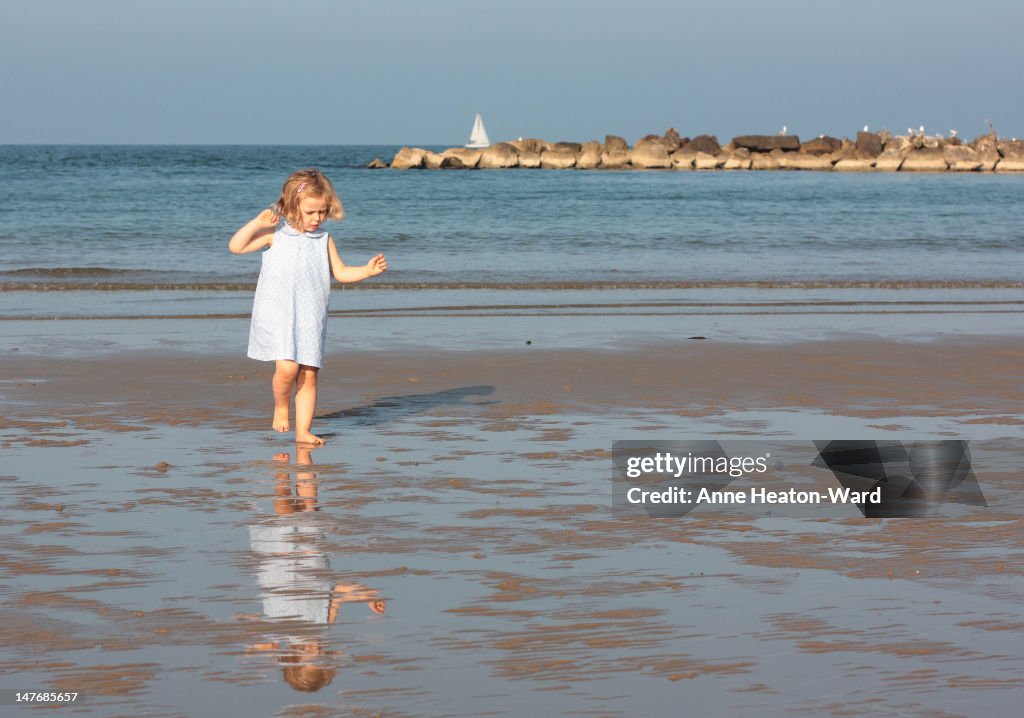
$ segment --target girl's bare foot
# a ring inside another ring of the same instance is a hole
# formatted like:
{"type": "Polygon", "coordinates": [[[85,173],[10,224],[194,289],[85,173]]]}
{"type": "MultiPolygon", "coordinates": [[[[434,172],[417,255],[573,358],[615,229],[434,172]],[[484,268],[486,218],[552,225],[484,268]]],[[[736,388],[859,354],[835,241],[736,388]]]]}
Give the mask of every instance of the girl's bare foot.
{"type": "Polygon", "coordinates": [[[296,431],[296,443],[310,444],[317,445],[321,445],[325,443],[323,439],[307,431],[304,432],[296,431]]]}
{"type": "Polygon", "coordinates": [[[272,422],[272,427],[274,431],[281,432],[286,432],[290,430],[290,420],[288,407],[275,407],[272,422]]]}

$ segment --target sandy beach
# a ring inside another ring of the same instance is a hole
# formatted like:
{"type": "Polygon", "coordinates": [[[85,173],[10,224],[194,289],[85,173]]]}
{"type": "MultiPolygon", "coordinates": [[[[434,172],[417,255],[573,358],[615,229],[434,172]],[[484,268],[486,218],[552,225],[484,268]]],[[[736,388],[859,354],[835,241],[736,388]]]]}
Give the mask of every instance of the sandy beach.
{"type": "Polygon", "coordinates": [[[285,715],[602,715],[669,714],[683,699],[697,713],[719,715],[946,715],[1007,714],[1021,699],[1021,508],[1015,492],[1020,461],[1022,340],[1016,336],[950,336],[909,342],[878,335],[805,341],[669,340],[590,348],[540,340],[447,351],[431,346],[328,352],[315,424],[328,443],[309,454],[268,430],[268,368],[206,348],[223,326],[211,319],[193,321],[169,351],[124,350],[125,321],[35,322],[3,362],[2,482],[9,503],[1,524],[6,685],[81,691],[81,702],[64,710],[97,715],[204,715],[229,702],[234,712],[285,715]],[[968,517],[906,520],[745,518],[710,512],[669,520],[614,516],[609,491],[611,442],[630,438],[708,438],[967,438],[990,508],[968,517]],[[306,537],[301,554],[313,583],[292,582],[291,597],[314,604],[333,594],[333,620],[281,620],[273,615],[267,584],[282,556],[256,538],[284,530],[306,537]],[[62,351],[37,350],[72,325],[87,325],[117,351],[76,352],[71,334],[62,351]],[[309,666],[316,688],[299,688],[295,665],[309,666]]]}
{"type": "Polygon", "coordinates": [[[837,4],[807,2],[481,3],[158,3],[7,2],[0,27],[6,70],[0,80],[0,473],[0,718],[49,715],[95,718],[678,718],[1004,718],[1024,707],[1024,97],[1019,93],[1024,2],[837,4]]]}

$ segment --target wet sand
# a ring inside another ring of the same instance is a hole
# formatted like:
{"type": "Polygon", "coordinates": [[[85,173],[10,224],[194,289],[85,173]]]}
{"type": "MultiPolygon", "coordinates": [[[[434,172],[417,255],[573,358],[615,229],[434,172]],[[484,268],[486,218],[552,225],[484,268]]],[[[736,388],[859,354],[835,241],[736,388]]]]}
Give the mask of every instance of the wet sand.
{"type": "Polygon", "coordinates": [[[0,483],[9,507],[0,518],[1,686],[26,690],[78,690],[83,697],[65,712],[99,715],[205,715],[219,713],[266,715],[677,715],[681,704],[697,715],[1006,715],[1024,698],[1021,606],[1024,532],[1018,505],[1024,340],[1011,335],[900,342],[879,337],[790,342],[664,341],[601,349],[535,344],[471,350],[332,351],[324,367],[316,423],[328,444],[307,454],[269,430],[268,370],[264,365],[179,342],[174,351],[3,356],[0,483]],[[959,519],[752,519],[705,512],[667,521],[613,515],[609,488],[611,441],[635,438],[675,440],[703,437],[970,439],[991,511],[959,519]],[[282,605],[295,605],[296,620],[281,617],[282,605]]]}

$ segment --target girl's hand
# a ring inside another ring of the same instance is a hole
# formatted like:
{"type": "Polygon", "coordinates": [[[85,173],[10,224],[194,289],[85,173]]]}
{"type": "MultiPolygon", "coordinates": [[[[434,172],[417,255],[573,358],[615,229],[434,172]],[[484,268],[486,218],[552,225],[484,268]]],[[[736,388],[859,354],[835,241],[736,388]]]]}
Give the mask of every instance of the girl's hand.
{"type": "Polygon", "coordinates": [[[279,222],[280,218],[278,215],[269,209],[265,209],[252,221],[261,228],[275,228],[279,222]]]}
{"type": "Polygon", "coordinates": [[[385,258],[383,254],[378,254],[369,261],[366,266],[370,276],[376,276],[387,270],[388,266],[385,258]]]}

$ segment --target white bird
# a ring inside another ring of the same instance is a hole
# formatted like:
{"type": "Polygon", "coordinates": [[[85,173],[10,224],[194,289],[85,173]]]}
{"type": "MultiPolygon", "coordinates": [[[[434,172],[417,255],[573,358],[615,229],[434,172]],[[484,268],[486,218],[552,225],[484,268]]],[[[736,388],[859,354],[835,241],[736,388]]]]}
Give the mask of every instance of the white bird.
{"type": "Polygon", "coordinates": [[[869,130],[869,126],[866,124],[863,129],[864,132],[868,132],[869,130]]]}
{"type": "Polygon", "coordinates": [[[786,125],[784,125],[779,133],[780,136],[785,136],[787,133],[787,129],[788,129],[786,125]]]}
{"type": "Polygon", "coordinates": [[[907,129],[908,135],[909,135],[913,136],[915,133],[913,129],[908,127],[907,129]]]}
{"type": "Polygon", "coordinates": [[[924,135],[925,131],[925,128],[922,124],[919,128],[919,133],[923,135],[924,135]]]}
{"type": "Polygon", "coordinates": [[[950,132],[950,136],[951,138],[955,138],[957,135],[957,130],[955,129],[951,129],[950,132]]]}

